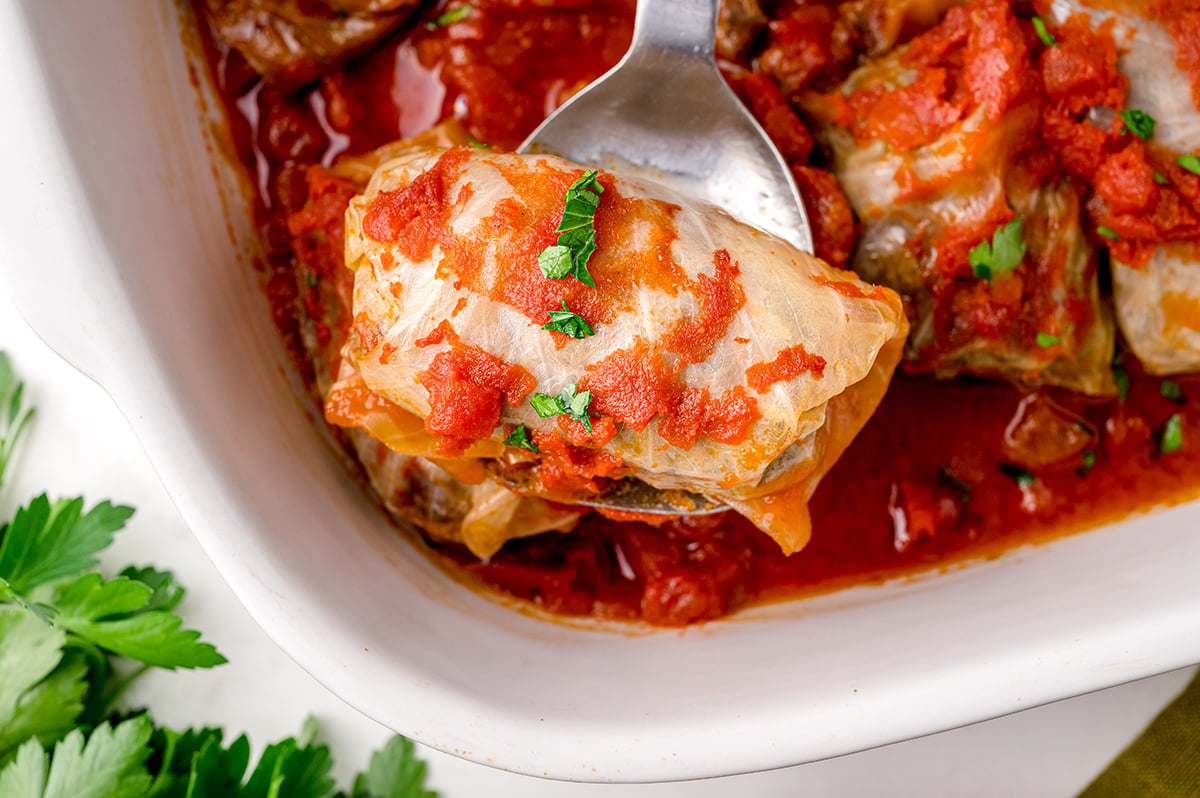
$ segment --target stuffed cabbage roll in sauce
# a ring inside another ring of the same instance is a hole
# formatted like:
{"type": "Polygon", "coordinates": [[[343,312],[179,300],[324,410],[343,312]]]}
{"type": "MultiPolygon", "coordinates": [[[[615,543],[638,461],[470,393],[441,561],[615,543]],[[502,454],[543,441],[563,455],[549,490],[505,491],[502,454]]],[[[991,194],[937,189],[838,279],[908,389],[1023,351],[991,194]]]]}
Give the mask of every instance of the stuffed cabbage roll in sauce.
{"type": "MultiPolygon", "coordinates": [[[[1005,379],[1018,384],[1062,386],[1088,394],[1111,394],[1116,390],[1109,370],[1114,346],[1114,323],[1100,298],[1096,248],[1084,226],[1082,189],[1040,143],[1039,116],[1044,100],[1025,28],[1004,0],[986,0],[951,8],[936,26],[885,54],[868,58],[833,92],[808,92],[800,101],[863,228],[851,265],[863,278],[896,288],[910,305],[914,321],[906,353],[910,369],[947,378],[962,373],[1005,379]]],[[[922,4],[914,4],[914,22],[928,15],[922,4]]],[[[902,15],[891,24],[899,29],[907,17],[902,15]]]]}
{"type": "Polygon", "coordinates": [[[346,219],[346,265],[354,271],[353,327],[344,349],[342,375],[327,397],[327,418],[338,425],[359,426],[400,454],[424,458],[469,484],[499,480],[569,504],[613,489],[623,479],[636,478],[658,489],[691,491],[732,506],[773,537],[786,553],[801,549],[810,535],[807,502],[819,481],[878,405],[901,354],[907,325],[900,300],[723,213],[652,184],[588,169],[553,157],[503,154],[465,147],[434,149],[417,147],[382,162],[363,194],[351,200],[346,219]]]}
{"type": "Polygon", "coordinates": [[[1068,166],[1095,188],[1087,207],[1095,225],[1107,242],[1112,266],[1114,305],[1125,340],[1150,373],[1171,374],[1200,370],[1200,51],[1200,3],[1148,2],[1140,5],[1108,0],[1044,0],[1036,5],[1062,41],[1059,69],[1063,91],[1073,93],[1076,112],[1084,116],[1086,125],[1060,120],[1060,141],[1076,149],[1082,140],[1084,156],[1071,159],[1068,166]],[[1101,47],[1116,68],[1107,75],[1080,76],[1068,69],[1072,50],[1101,47]]]}
{"type": "Polygon", "coordinates": [[[439,540],[464,544],[477,558],[491,557],[510,539],[571,530],[586,510],[517,494],[482,474],[479,465],[414,455],[435,453],[420,419],[403,412],[365,387],[340,355],[352,326],[354,274],[344,266],[343,251],[345,209],[351,198],[363,190],[380,162],[414,145],[448,147],[467,143],[469,138],[458,124],[444,123],[411,140],[399,141],[360,156],[342,158],[335,166],[309,169],[307,181],[308,202],[287,220],[297,274],[308,293],[306,301],[297,304],[300,343],[313,370],[313,388],[331,416],[350,426],[343,432],[369,482],[391,514],[439,540]],[[424,447],[396,446],[405,433],[431,445],[424,447]],[[383,440],[410,453],[405,454],[388,447],[383,440]],[[335,384],[338,392],[328,401],[335,384]]]}

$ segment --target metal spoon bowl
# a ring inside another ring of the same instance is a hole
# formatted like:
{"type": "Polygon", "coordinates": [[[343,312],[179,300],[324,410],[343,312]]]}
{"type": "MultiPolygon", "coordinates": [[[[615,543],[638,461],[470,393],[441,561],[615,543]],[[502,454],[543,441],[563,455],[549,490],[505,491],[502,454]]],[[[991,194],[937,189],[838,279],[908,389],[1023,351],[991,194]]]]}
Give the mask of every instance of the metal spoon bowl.
{"type": "Polygon", "coordinates": [[[683,194],[718,205],[738,219],[776,235],[811,253],[812,237],[803,204],[786,163],[769,138],[726,83],[717,66],[714,49],[717,9],[716,0],[639,0],[630,49],[615,67],[580,92],[547,118],[519,148],[519,152],[547,152],[593,167],[614,168],[669,186],[683,194]]]}
{"type": "MultiPolygon", "coordinates": [[[[666,185],[685,195],[717,205],[736,218],[785,239],[808,253],[813,251],[811,232],[801,198],[785,161],[760,126],[728,86],[715,62],[717,0],[638,0],[631,48],[616,66],[549,116],[517,150],[522,153],[545,152],[593,167],[613,169],[666,185]]],[[[574,503],[631,512],[670,515],[697,515],[723,511],[729,508],[700,495],[681,491],[659,491],[638,480],[624,480],[614,491],[574,503]]]]}

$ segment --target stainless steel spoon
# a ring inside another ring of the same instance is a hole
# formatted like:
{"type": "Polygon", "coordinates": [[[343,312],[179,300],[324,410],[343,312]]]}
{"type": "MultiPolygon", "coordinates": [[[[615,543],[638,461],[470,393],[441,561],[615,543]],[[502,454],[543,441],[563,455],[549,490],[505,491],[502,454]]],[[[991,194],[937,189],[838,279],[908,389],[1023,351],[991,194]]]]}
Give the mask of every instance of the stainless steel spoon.
{"type": "MultiPolygon", "coordinates": [[[[638,0],[631,48],[617,65],[558,109],[519,147],[518,152],[548,152],[590,166],[629,172],[668,186],[687,196],[716,204],[740,220],[782,237],[810,254],[814,248],[805,209],[785,161],[760,126],[724,81],[715,60],[717,0],[638,0]]],[[[576,503],[633,512],[672,515],[698,515],[729,509],[701,495],[679,491],[659,491],[637,480],[624,480],[614,492],[576,503]]]]}
{"type": "Polygon", "coordinates": [[[517,152],[548,152],[591,167],[615,168],[664,184],[687,196],[715,203],[740,220],[784,238],[810,254],[813,250],[811,233],[803,204],[785,161],[760,126],[725,82],[715,62],[717,0],[638,0],[631,48],[615,67],[565,103],[535,130],[517,152]]]}

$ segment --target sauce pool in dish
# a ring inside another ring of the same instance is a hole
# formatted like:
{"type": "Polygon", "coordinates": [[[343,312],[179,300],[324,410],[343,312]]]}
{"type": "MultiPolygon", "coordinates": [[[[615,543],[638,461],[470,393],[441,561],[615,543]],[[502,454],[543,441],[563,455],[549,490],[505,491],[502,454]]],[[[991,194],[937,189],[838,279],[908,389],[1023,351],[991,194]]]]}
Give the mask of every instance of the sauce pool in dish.
{"type": "MultiPolygon", "coordinates": [[[[1026,380],[1017,388],[978,368],[953,379],[937,379],[919,357],[897,376],[874,417],[822,482],[811,503],[813,538],[802,551],[786,557],[772,540],[734,513],[649,524],[646,519],[586,515],[569,535],[553,531],[509,542],[484,562],[460,545],[428,539],[440,558],[495,588],[557,612],[681,625],[716,618],[744,604],[792,597],[905,575],[1094,526],[1140,509],[1190,498],[1200,483],[1200,378],[1186,374],[1154,378],[1120,342],[1094,395],[1026,380]]],[[[292,64],[267,82],[216,30],[204,30],[208,60],[227,109],[237,153],[255,190],[256,212],[266,256],[264,275],[276,322],[314,387],[334,371],[351,319],[344,309],[352,278],[342,261],[344,210],[361,188],[335,168],[398,138],[415,137],[441,120],[457,119],[471,138],[502,150],[515,147],[547,113],[618,60],[629,42],[634,4],[618,2],[422,4],[367,44],[357,44],[330,64],[292,64]]],[[[1114,191],[1105,182],[1163,158],[1114,128],[1104,131],[1085,120],[1089,109],[1068,107],[1070,94],[1090,87],[1112,105],[1124,103],[1120,77],[1106,53],[1119,51],[1110,29],[1092,30],[1081,17],[1051,28],[1062,40],[1050,46],[1038,36],[1028,9],[1003,2],[943,3],[934,19],[903,11],[907,3],[728,2],[717,41],[726,74],[792,165],[814,225],[817,254],[838,268],[854,262],[863,229],[826,157],[796,107],[817,108],[863,65],[890,53],[922,60],[923,79],[875,97],[877,126],[908,152],[934,141],[974,102],[956,82],[975,59],[989,68],[974,70],[976,95],[1012,94],[995,113],[1030,115],[1021,122],[1032,147],[1053,155],[1019,155],[1022,179],[1059,180],[1089,205],[1078,234],[1099,251],[1115,239],[1094,233],[1093,216],[1125,230],[1117,248],[1134,260],[1174,234],[1186,238],[1200,192],[1200,176],[1163,164],[1163,200],[1128,209],[1095,204],[1114,191]],[[972,50],[972,40],[953,26],[962,14],[987,14],[996,47],[1012,55],[1009,72],[972,50]],[[1116,162],[1098,177],[1085,164],[1116,162]],[[1158,206],[1170,201],[1178,218],[1166,219],[1158,206]],[[1074,138],[1062,130],[1086,124],[1074,138]]],[[[966,254],[1010,218],[997,218],[965,237],[959,227],[940,234],[943,248],[961,247],[966,274],[941,269],[932,314],[952,334],[993,330],[996,349],[1024,335],[1033,354],[1058,346],[1061,334],[1020,328],[1021,288],[971,275],[966,254]]],[[[295,6],[336,22],[339,13],[313,0],[295,6]]],[[[1087,320],[1092,309],[1072,306],[1068,317],[1087,320]]],[[[1043,272],[1061,268],[1050,253],[1043,272]]],[[[1108,314],[1106,293],[1096,313],[1108,314]]]]}

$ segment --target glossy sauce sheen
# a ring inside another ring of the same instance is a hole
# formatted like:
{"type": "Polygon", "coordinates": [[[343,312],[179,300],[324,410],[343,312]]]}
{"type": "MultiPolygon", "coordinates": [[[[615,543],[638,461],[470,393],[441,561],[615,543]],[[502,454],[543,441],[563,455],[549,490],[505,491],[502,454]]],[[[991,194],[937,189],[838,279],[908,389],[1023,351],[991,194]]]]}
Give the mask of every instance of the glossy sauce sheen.
{"type": "MultiPolygon", "coordinates": [[[[1004,385],[898,374],[882,406],[822,484],[812,502],[813,541],[798,554],[785,558],[771,540],[733,513],[650,525],[647,518],[591,515],[570,535],[549,534],[513,541],[485,564],[461,548],[433,543],[443,556],[502,591],[535,601],[550,611],[681,624],[717,617],[744,603],[806,594],[913,573],[1102,523],[1143,507],[1186,499],[1200,482],[1200,378],[1152,379],[1127,355],[1121,365],[1133,383],[1126,400],[1095,400],[1053,391],[1023,393],[1004,385]],[[1181,421],[1183,449],[1161,455],[1162,431],[1173,414],[1181,421]]],[[[616,62],[630,40],[632,1],[537,8],[519,3],[474,10],[466,21],[429,31],[424,24],[445,9],[432,8],[355,62],[288,96],[262,84],[240,58],[208,38],[208,57],[227,104],[238,155],[258,189],[258,220],[268,259],[263,271],[277,322],[310,379],[314,371],[298,341],[301,314],[314,326],[320,359],[334,358],[342,336],[330,296],[348,290],[348,270],[341,268],[340,213],[355,189],[307,168],[417,133],[442,118],[458,117],[474,138],[511,149],[561,100],[616,62]]],[[[850,62],[837,48],[826,6],[783,3],[755,64],[725,64],[734,87],[774,137],[796,174],[813,222],[819,255],[841,266],[850,255],[854,222],[836,181],[814,161],[811,136],[768,74],[782,65],[811,65],[805,79],[824,90],[850,62]]],[[[755,412],[753,394],[671,393],[668,375],[654,373],[653,358],[632,357],[588,370],[599,407],[635,428],[664,412],[663,437],[682,447],[702,433],[719,440],[737,441],[755,412]]],[[[436,374],[483,432],[504,398],[511,403],[528,385],[501,362],[468,364],[472,353],[454,351],[436,374]]],[[[735,264],[723,264],[732,279],[696,286],[703,313],[668,348],[702,357],[739,305],[735,264]]],[[[914,84],[915,107],[896,107],[875,122],[914,132],[940,125],[951,111],[918,100],[925,84],[914,84]]],[[[776,361],[752,366],[754,387],[826,365],[818,353],[786,350],[776,361]]],[[[515,295],[505,300],[539,318],[565,296],[515,295]]],[[[591,476],[619,475],[619,465],[600,458],[577,467],[591,476]]],[[[403,242],[419,254],[437,231],[423,225],[403,242]]],[[[384,206],[372,223],[381,237],[400,233],[384,206]]],[[[1113,176],[1136,181],[1139,151],[1131,151],[1132,166],[1113,176]]],[[[558,434],[536,439],[545,452],[556,446],[568,451],[558,434]]],[[[437,173],[409,188],[437,194],[437,173]]],[[[1088,142],[1063,136],[1062,150],[1082,151],[1088,142]]],[[[609,223],[596,219],[601,246],[609,223]]],[[[1100,163],[1080,152],[1079,163],[1100,163]]]]}

